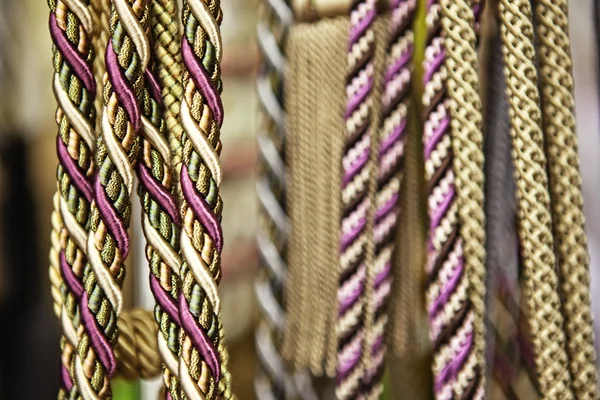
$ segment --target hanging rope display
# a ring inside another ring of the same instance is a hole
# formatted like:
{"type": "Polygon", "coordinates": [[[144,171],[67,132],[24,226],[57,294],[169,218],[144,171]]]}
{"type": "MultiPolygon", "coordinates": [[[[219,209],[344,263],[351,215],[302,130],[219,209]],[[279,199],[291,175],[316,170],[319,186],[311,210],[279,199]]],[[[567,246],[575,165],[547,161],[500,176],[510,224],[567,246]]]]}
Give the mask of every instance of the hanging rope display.
{"type": "MultiPolygon", "coordinates": [[[[258,399],[364,399],[417,397],[442,399],[527,398],[569,399],[598,397],[589,284],[589,269],[578,158],[566,0],[490,1],[489,21],[482,17],[484,4],[481,0],[265,0],[257,31],[261,62],[257,83],[260,104],[257,247],[263,266],[255,287],[262,315],[254,338],[260,366],[253,385],[258,399]],[[403,374],[397,381],[421,386],[397,394],[384,382],[396,380],[395,373],[403,374]],[[483,124],[480,80],[484,80],[486,119],[483,124]],[[479,28],[498,19],[499,32],[479,28]],[[478,51],[480,31],[485,50],[478,51]],[[431,348],[425,334],[426,314],[431,348]]],[[[224,115],[221,74],[223,13],[220,0],[184,0],[180,11],[176,0],[49,0],[54,73],[51,84],[57,101],[57,186],[51,219],[50,278],[54,312],[62,329],[59,399],[112,399],[111,378],[147,379],[162,373],[164,399],[234,399],[225,344],[219,289],[223,251],[221,137],[224,115]],[[131,196],[137,180],[150,290],[156,302],[154,312],[126,308],[122,288],[130,249],[131,196]]]]}

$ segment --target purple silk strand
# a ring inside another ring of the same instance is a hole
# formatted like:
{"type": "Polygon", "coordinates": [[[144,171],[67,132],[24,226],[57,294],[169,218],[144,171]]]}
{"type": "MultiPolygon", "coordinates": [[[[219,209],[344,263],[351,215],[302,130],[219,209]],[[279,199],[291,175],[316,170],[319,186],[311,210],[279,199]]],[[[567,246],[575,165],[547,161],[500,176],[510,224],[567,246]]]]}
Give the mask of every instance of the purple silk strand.
{"type": "Polygon", "coordinates": [[[149,277],[150,281],[150,288],[157,302],[160,306],[163,311],[165,311],[172,321],[176,323],[179,326],[181,326],[181,322],[179,316],[176,303],[171,296],[167,295],[156,277],[151,273],[149,277]]]}
{"type": "Polygon", "coordinates": [[[166,190],[164,186],[159,183],[154,176],[152,176],[148,168],[140,162],[137,165],[139,179],[143,186],[150,194],[154,200],[158,202],[162,209],[166,211],[175,223],[179,223],[179,214],[177,211],[177,206],[171,194],[166,190]]]}
{"type": "Polygon", "coordinates": [[[185,197],[197,218],[202,222],[202,224],[207,230],[219,252],[222,252],[223,242],[223,237],[221,225],[213,211],[203,198],[197,191],[194,184],[190,179],[187,167],[183,165],[180,172],[182,190],[185,197]]]}
{"type": "Polygon", "coordinates": [[[213,375],[217,384],[220,379],[220,363],[213,344],[210,340],[207,335],[199,324],[196,318],[191,313],[184,295],[179,295],[179,311],[182,325],[192,341],[195,347],[201,354],[202,358],[207,364],[211,371],[212,377],[213,375]]]}
{"type": "Polygon", "coordinates": [[[88,297],[87,292],[83,291],[82,295],[80,307],[81,320],[89,336],[92,345],[101,362],[105,368],[109,377],[114,374],[116,367],[116,360],[112,346],[105,336],[101,332],[100,328],[94,316],[91,312],[88,305],[88,297]]]}
{"type": "Polygon", "coordinates": [[[99,175],[96,175],[94,190],[94,196],[96,204],[113,237],[116,241],[121,254],[122,260],[126,259],[130,245],[128,234],[123,221],[118,215],[113,205],[109,200],[100,181],[99,175]]]}
{"type": "Polygon", "coordinates": [[[75,74],[83,83],[85,87],[93,96],[96,91],[96,85],[92,71],[84,58],[68,39],[64,31],[60,29],[56,21],[56,17],[53,13],[49,18],[50,31],[52,39],[61,55],[73,70],[75,74]]]}
{"type": "Polygon", "coordinates": [[[182,41],[182,57],[185,65],[192,79],[207,102],[215,120],[218,124],[220,128],[222,124],[224,115],[222,102],[217,90],[207,73],[204,67],[195,55],[185,37],[182,41]]]}
{"type": "Polygon", "coordinates": [[[67,262],[63,251],[61,251],[59,256],[60,260],[60,264],[62,277],[68,288],[70,292],[74,294],[77,300],[81,299],[82,294],[83,290],[83,286],[79,279],[75,275],[70,267],[67,262]]]}
{"type": "Polygon", "coordinates": [[[57,136],[57,153],[60,163],[66,170],[73,184],[84,196],[90,204],[92,201],[92,188],[86,176],[75,163],[69,154],[65,144],[59,136],[57,136]]]}
{"type": "Polygon", "coordinates": [[[135,94],[130,84],[127,80],[120,66],[111,41],[108,42],[106,53],[106,65],[108,76],[119,101],[122,104],[126,111],[135,131],[139,131],[141,124],[141,114],[139,106],[136,100],[135,94]]]}

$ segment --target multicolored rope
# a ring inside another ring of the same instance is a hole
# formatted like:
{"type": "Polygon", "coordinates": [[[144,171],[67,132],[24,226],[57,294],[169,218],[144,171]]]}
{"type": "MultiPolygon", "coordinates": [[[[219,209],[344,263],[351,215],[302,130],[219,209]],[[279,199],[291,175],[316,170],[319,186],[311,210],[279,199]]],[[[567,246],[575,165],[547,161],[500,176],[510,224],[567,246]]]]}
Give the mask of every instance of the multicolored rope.
{"type": "Polygon", "coordinates": [[[376,210],[374,233],[376,246],[374,262],[375,266],[374,295],[376,306],[374,328],[375,341],[372,351],[372,371],[367,371],[363,389],[366,398],[376,398],[382,391],[382,379],[385,368],[385,334],[388,317],[386,309],[390,294],[395,246],[395,237],[399,211],[400,186],[402,178],[401,164],[403,160],[412,71],[412,58],[414,42],[412,26],[416,8],[416,0],[394,0],[390,2],[391,10],[391,17],[387,42],[386,55],[381,111],[381,125],[379,129],[380,140],[377,190],[376,195],[376,210]]]}
{"type": "Polygon", "coordinates": [[[348,73],[346,93],[348,99],[345,113],[346,129],[346,148],[342,161],[342,201],[343,219],[341,224],[340,247],[340,283],[338,291],[339,314],[337,327],[338,345],[338,362],[336,395],[338,399],[355,398],[361,389],[361,381],[365,375],[363,353],[365,333],[363,320],[366,304],[367,280],[367,267],[365,258],[367,249],[367,223],[370,200],[368,196],[368,182],[371,173],[369,162],[372,137],[374,130],[371,126],[372,102],[370,97],[374,82],[374,63],[375,41],[374,25],[377,15],[376,0],[365,0],[353,2],[350,17],[350,30],[348,48],[348,73]]]}
{"type": "Polygon", "coordinates": [[[55,197],[55,211],[53,217],[53,255],[51,252],[51,282],[62,283],[60,300],[55,294],[55,311],[60,317],[63,335],[61,339],[62,359],[59,398],[66,398],[78,393],[73,365],[73,359],[78,343],[76,327],[80,318],[79,309],[82,293],[82,279],[87,258],[86,253],[87,230],[89,222],[92,193],[91,177],[94,170],[93,152],[95,147],[95,110],[93,105],[96,88],[92,67],[93,52],[91,42],[93,27],[87,2],[75,0],[66,2],[50,0],[50,32],[53,43],[53,58],[54,68],[53,89],[58,105],[56,120],[59,128],[56,145],[59,162],[57,174],[59,196],[55,197]]]}
{"type": "MultiPolygon", "coordinates": [[[[459,388],[459,373],[464,369],[476,369],[470,354],[474,351],[474,316],[469,295],[469,278],[465,271],[464,244],[460,229],[453,158],[450,111],[451,101],[447,93],[448,70],[445,63],[447,55],[442,30],[442,6],[439,0],[428,0],[426,22],[428,33],[424,64],[424,92],[422,102],[425,112],[424,135],[423,140],[428,199],[428,212],[430,221],[426,263],[427,281],[426,295],[430,324],[430,335],[434,349],[433,364],[435,399],[447,399],[472,395],[475,387],[459,388]]],[[[475,4],[475,15],[478,20],[482,8],[475,4]]]]}
{"type": "Polygon", "coordinates": [[[124,262],[131,247],[127,231],[130,219],[134,171],[139,149],[138,134],[143,125],[149,125],[144,116],[150,114],[148,96],[144,88],[145,82],[144,74],[148,66],[150,51],[146,30],[148,19],[148,8],[145,0],[113,0],[110,27],[111,36],[106,51],[106,62],[107,76],[104,89],[104,107],[102,115],[101,131],[97,142],[96,159],[98,170],[93,183],[93,202],[91,210],[90,231],[87,241],[88,263],[85,270],[81,298],[81,324],[78,328],[78,343],[74,369],[78,388],[84,399],[110,397],[111,391],[109,380],[117,368],[114,347],[117,336],[117,318],[121,312],[123,304],[121,286],[125,273],[124,262]]]}
{"type": "Polygon", "coordinates": [[[180,217],[174,195],[172,159],[167,134],[166,124],[162,116],[163,105],[160,86],[151,68],[145,70],[146,84],[144,102],[149,105],[147,117],[142,118],[143,125],[137,174],[139,182],[139,193],[143,211],[142,226],[147,243],[146,254],[150,268],[150,289],[156,301],[155,318],[160,330],[158,337],[158,350],[163,361],[163,381],[172,399],[179,400],[181,396],[178,379],[179,333],[181,326],[178,310],[178,298],[180,287],[179,271],[181,263],[179,251],[180,217]]]}
{"type": "Polygon", "coordinates": [[[183,3],[183,16],[184,34],[182,39],[183,77],[184,97],[181,104],[180,116],[184,130],[182,138],[183,162],[180,179],[184,201],[181,207],[182,227],[180,240],[181,252],[184,261],[181,268],[182,290],[179,297],[179,311],[182,330],[180,341],[179,375],[182,388],[188,398],[232,398],[229,373],[227,369],[228,354],[222,342],[223,334],[220,319],[220,301],[218,291],[218,283],[221,277],[220,265],[223,237],[220,222],[223,204],[218,192],[222,179],[222,172],[219,156],[221,150],[220,131],[223,120],[223,108],[220,96],[221,89],[220,68],[222,45],[219,26],[222,19],[220,0],[190,0],[183,3]]]}

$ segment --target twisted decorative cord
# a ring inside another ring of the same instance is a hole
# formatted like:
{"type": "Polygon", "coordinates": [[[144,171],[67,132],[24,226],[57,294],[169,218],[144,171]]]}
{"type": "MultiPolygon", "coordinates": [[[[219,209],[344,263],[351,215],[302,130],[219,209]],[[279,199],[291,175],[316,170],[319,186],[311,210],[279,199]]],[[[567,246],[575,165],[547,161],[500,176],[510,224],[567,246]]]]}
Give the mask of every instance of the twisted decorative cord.
{"type": "Polygon", "coordinates": [[[59,161],[57,173],[58,193],[54,200],[53,231],[51,257],[51,280],[54,285],[60,285],[60,301],[54,288],[55,311],[60,318],[63,335],[61,339],[61,365],[59,398],[67,397],[70,392],[78,393],[74,383],[74,374],[72,360],[78,341],[74,325],[79,318],[78,306],[80,302],[82,276],[86,260],[85,246],[92,193],[90,180],[94,167],[93,161],[95,112],[93,102],[96,89],[91,62],[93,55],[90,43],[93,27],[87,3],[80,1],[57,2],[53,0],[48,2],[50,9],[50,32],[53,43],[53,61],[54,67],[53,88],[58,105],[56,116],[58,131],[56,148],[59,161]]]}
{"type": "MultiPolygon", "coordinates": [[[[153,39],[152,43],[155,62],[156,75],[160,84],[164,118],[168,135],[168,140],[171,150],[172,165],[174,182],[172,186],[178,190],[181,188],[178,184],[181,165],[181,138],[183,130],[179,117],[181,100],[183,96],[181,48],[180,49],[181,30],[178,18],[178,10],[177,1],[169,0],[154,0],[151,4],[151,14],[152,22],[151,26],[153,39]]],[[[180,200],[182,196],[181,193],[177,193],[180,200]]]]}
{"type": "Polygon", "coordinates": [[[550,204],[541,122],[533,40],[532,14],[529,0],[512,1],[501,0],[499,5],[506,79],[510,106],[511,132],[513,143],[513,157],[517,179],[519,218],[519,235],[524,272],[524,287],[527,304],[528,319],[540,392],[544,398],[572,399],[571,378],[569,374],[557,277],[555,269],[555,261],[550,204]]]}
{"type": "MultiPolygon", "coordinates": [[[[97,87],[100,88],[103,86],[103,77],[106,72],[105,61],[105,52],[110,32],[109,31],[110,6],[111,6],[110,0],[94,0],[89,2],[89,8],[93,24],[93,29],[92,44],[94,56],[93,61],[93,70],[97,87]]],[[[103,94],[101,90],[98,90],[95,97],[94,106],[97,112],[101,113],[103,102],[103,94]]],[[[101,130],[101,118],[96,118],[96,131],[101,130]]]]}
{"type": "Polygon", "coordinates": [[[293,21],[293,16],[288,4],[282,0],[272,0],[264,3],[257,29],[258,42],[263,58],[257,81],[257,88],[262,111],[258,142],[260,165],[257,186],[260,208],[259,226],[257,236],[257,243],[262,262],[265,268],[264,273],[257,281],[256,286],[257,297],[263,313],[263,318],[256,331],[256,347],[260,364],[260,372],[255,379],[255,392],[258,399],[314,399],[318,398],[312,383],[312,377],[308,372],[292,371],[281,356],[280,348],[285,315],[283,307],[283,287],[287,270],[286,259],[286,250],[288,234],[288,221],[286,209],[286,167],[283,154],[285,147],[285,117],[283,97],[283,85],[285,62],[284,44],[290,27],[293,21]]]}
{"type": "MultiPolygon", "coordinates": [[[[456,71],[448,71],[452,68],[461,68],[461,73],[466,73],[464,63],[457,65],[456,59],[449,58],[450,51],[454,58],[460,49],[456,49],[456,40],[445,24],[452,22],[458,24],[468,34],[469,30],[462,18],[469,18],[463,12],[458,19],[455,11],[450,11],[448,4],[437,1],[429,1],[426,22],[428,33],[424,64],[424,85],[423,104],[425,111],[424,135],[425,171],[428,190],[428,212],[430,221],[426,267],[428,276],[426,293],[430,324],[430,336],[434,346],[433,367],[435,396],[439,399],[471,397],[482,395],[482,371],[478,365],[483,361],[480,347],[483,342],[475,343],[477,335],[481,333],[480,310],[475,314],[471,300],[469,281],[473,272],[473,255],[481,258],[483,242],[479,243],[479,249],[474,250],[469,242],[469,259],[465,259],[465,240],[473,241],[472,235],[477,235],[477,224],[471,229],[464,229],[459,222],[468,215],[467,211],[477,211],[478,224],[483,220],[483,197],[482,186],[477,194],[477,183],[473,183],[475,207],[479,205],[481,209],[460,210],[460,206],[464,205],[465,193],[457,191],[458,183],[463,189],[465,176],[457,177],[456,172],[467,173],[457,168],[463,161],[453,156],[454,152],[463,151],[457,143],[470,140],[469,131],[478,132],[477,124],[468,126],[466,134],[460,128],[461,120],[452,123],[452,117],[457,111],[459,106],[455,97],[449,97],[456,89],[456,71]]],[[[473,178],[482,179],[481,165],[482,155],[476,162],[473,178]]],[[[477,155],[479,143],[470,144],[470,151],[477,155]]],[[[478,19],[482,8],[477,4],[474,9],[478,19]]],[[[469,93],[473,97],[472,87],[469,93]]]]}
{"type": "Polygon", "coordinates": [[[97,143],[96,160],[98,171],[94,179],[93,202],[91,212],[90,231],[87,241],[88,263],[85,270],[81,301],[81,323],[78,329],[78,345],[74,368],[78,388],[83,399],[106,398],[111,396],[109,380],[116,370],[116,358],[113,350],[117,335],[117,320],[122,308],[121,286],[125,272],[123,263],[128,254],[130,242],[127,232],[131,209],[130,197],[132,192],[134,170],[139,148],[138,134],[142,126],[150,124],[143,115],[149,115],[149,99],[144,87],[144,74],[148,65],[150,52],[146,30],[148,19],[148,9],[145,0],[113,0],[110,27],[111,37],[106,50],[106,62],[107,76],[104,89],[104,107],[102,115],[102,128],[97,143]]]}
{"type": "Polygon", "coordinates": [[[220,260],[223,243],[221,224],[222,201],[218,191],[223,177],[219,157],[221,149],[220,130],[223,120],[223,109],[220,97],[221,88],[220,69],[222,46],[219,27],[222,17],[219,1],[190,0],[183,3],[183,16],[184,34],[182,40],[182,54],[184,69],[183,81],[184,93],[180,115],[184,131],[182,137],[183,163],[181,169],[180,181],[185,203],[181,206],[182,224],[180,244],[184,262],[181,268],[182,291],[179,297],[179,311],[182,328],[179,367],[180,382],[185,395],[190,398],[232,398],[229,373],[227,369],[228,355],[223,343],[218,286],[221,275],[220,260]]]}
{"type": "Polygon", "coordinates": [[[382,379],[385,368],[385,332],[388,318],[386,309],[391,287],[391,276],[395,234],[399,210],[399,192],[402,176],[400,168],[403,159],[408,106],[410,98],[411,64],[414,42],[412,27],[416,6],[416,0],[395,0],[390,3],[391,9],[391,17],[386,47],[386,55],[381,108],[381,122],[378,132],[380,139],[378,158],[375,228],[374,233],[376,246],[374,259],[376,274],[374,281],[374,296],[376,304],[375,321],[373,326],[375,339],[372,351],[372,370],[367,372],[367,381],[363,386],[365,398],[377,398],[382,392],[382,379]]]}
{"type": "MultiPolygon", "coordinates": [[[[151,68],[145,70],[146,86],[144,99],[150,107],[142,120],[142,135],[140,139],[140,150],[137,171],[140,199],[143,211],[142,226],[147,243],[146,254],[150,268],[150,289],[156,301],[155,318],[160,330],[158,337],[158,349],[163,361],[163,380],[171,398],[177,400],[181,398],[178,375],[179,333],[181,325],[177,302],[181,284],[179,277],[181,261],[179,253],[180,218],[177,204],[173,195],[174,187],[172,183],[173,167],[165,120],[162,115],[163,106],[160,86],[151,68]]],[[[153,32],[160,29],[161,22],[156,14],[151,16],[154,23],[153,32]]],[[[156,10],[156,0],[153,4],[152,15],[156,10]]],[[[154,43],[158,42],[155,37],[154,43]]]]}
{"type": "Polygon", "coordinates": [[[346,85],[347,104],[344,116],[347,130],[345,139],[346,147],[342,161],[342,202],[343,218],[341,222],[340,247],[340,283],[338,291],[338,321],[337,325],[338,347],[338,362],[336,394],[338,399],[356,398],[361,389],[361,381],[365,376],[365,361],[364,346],[366,321],[364,321],[368,294],[372,289],[368,287],[366,258],[367,248],[367,224],[370,201],[368,194],[368,183],[372,166],[370,162],[372,135],[375,130],[371,127],[372,103],[371,94],[374,82],[374,63],[375,41],[374,25],[377,15],[376,0],[354,1],[350,16],[350,28],[348,48],[348,73],[346,85]]]}
{"type": "Polygon", "coordinates": [[[154,320],[152,313],[144,310],[136,309],[124,311],[119,317],[118,322],[118,328],[119,332],[118,341],[115,347],[115,354],[118,360],[116,372],[121,376],[128,379],[146,379],[153,378],[159,375],[161,371],[161,360],[159,354],[156,350],[158,346],[157,341],[157,326],[154,320]]]}
{"type": "Polygon", "coordinates": [[[464,270],[468,279],[468,295],[473,314],[473,339],[474,345],[462,369],[457,370],[457,386],[454,391],[456,396],[483,398],[486,385],[485,330],[485,289],[486,285],[485,256],[484,169],[481,101],[479,95],[477,66],[476,33],[479,18],[483,7],[482,3],[469,0],[450,1],[442,0],[444,46],[446,55],[446,67],[448,72],[447,89],[450,102],[450,126],[452,142],[453,167],[463,253],[464,270]]]}
{"type": "Polygon", "coordinates": [[[559,287],[569,363],[574,393],[577,399],[595,399],[600,397],[595,360],[594,336],[590,306],[590,291],[589,260],[586,234],[584,228],[583,198],[579,168],[578,143],[575,128],[572,66],[568,28],[568,2],[564,0],[535,0],[536,14],[542,109],[542,119],[547,158],[554,234],[559,275],[559,287]]]}

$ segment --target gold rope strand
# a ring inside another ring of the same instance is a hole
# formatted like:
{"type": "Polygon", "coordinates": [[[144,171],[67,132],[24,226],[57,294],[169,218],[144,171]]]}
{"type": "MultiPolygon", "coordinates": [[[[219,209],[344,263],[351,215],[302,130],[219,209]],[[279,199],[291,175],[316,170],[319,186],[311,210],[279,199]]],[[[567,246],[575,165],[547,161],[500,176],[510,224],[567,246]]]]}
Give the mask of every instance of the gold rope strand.
{"type": "Polygon", "coordinates": [[[540,391],[544,398],[572,399],[571,380],[567,366],[567,358],[558,290],[558,279],[554,268],[555,260],[547,176],[542,133],[540,125],[541,121],[533,41],[532,13],[529,0],[501,0],[499,4],[503,53],[511,120],[511,134],[514,146],[513,155],[517,180],[519,233],[524,271],[524,288],[528,308],[527,312],[540,391]]]}
{"type": "Polygon", "coordinates": [[[568,30],[568,2],[564,0],[537,0],[536,9],[539,64],[542,104],[542,118],[547,157],[553,221],[562,305],[562,313],[565,319],[564,327],[567,341],[567,350],[574,394],[577,398],[596,399],[600,396],[595,365],[594,336],[590,306],[590,295],[589,258],[587,250],[587,241],[584,225],[583,200],[575,126],[572,68],[568,30]]]}
{"type": "MultiPolygon", "coordinates": [[[[480,378],[474,391],[476,398],[482,398],[485,386],[485,329],[484,325],[485,311],[485,238],[483,147],[481,103],[478,90],[476,38],[471,0],[442,0],[442,25],[446,55],[447,79],[447,88],[450,100],[451,130],[453,153],[453,163],[460,227],[460,235],[463,240],[463,253],[465,268],[469,282],[468,294],[474,314],[474,333],[475,351],[471,353],[475,358],[475,368],[480,378]]],[[[455,395],[466,393],[469,381],[477,376],[467,376],[468,366],[472,362],[467,361],[464,369],[458,375],[455,395]]]]}

